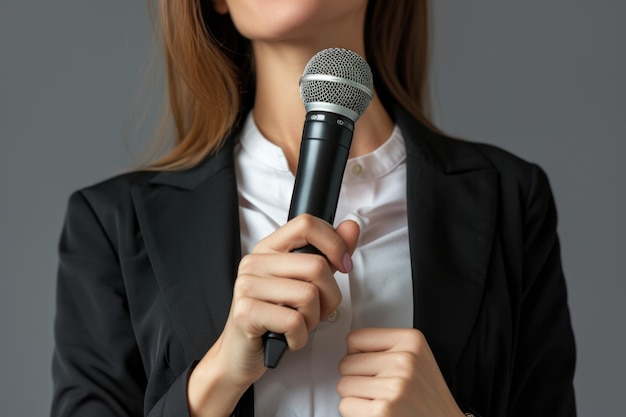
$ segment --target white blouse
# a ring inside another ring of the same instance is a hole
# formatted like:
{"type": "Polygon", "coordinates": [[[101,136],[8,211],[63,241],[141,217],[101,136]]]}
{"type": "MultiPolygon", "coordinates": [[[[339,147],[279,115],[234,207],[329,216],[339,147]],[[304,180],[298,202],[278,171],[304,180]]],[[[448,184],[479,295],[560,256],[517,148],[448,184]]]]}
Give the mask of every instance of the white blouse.
{"type": "MultiPolygon", "coordinates": [[[[406,149],[400,129],[396,126],[389,139],[372,153],[349,160],[346,167],[336,215],[335,226],[345,219],[352,219],[360,225],[360,235],[356,250],[352,257],[354,268],[350,274],[336,273],[335,277],[342,293],[342,302],[336,311],[310,334],[307,346],[296,352],[286,352],[279,366],[268,371],[254,386],[255,417],[326,417],[339,416],[338,407],[340,399],[335,389],[339,376],[336,365],[346,354],[346,337],[351,329],[370,327],[413,327],[413,295],[409,251],[406,200],[406,149]]],[[[281,149],[262,136],[255,123],[251,112],[248,116],[235,152],[235,159],[239,197],[242,250],[243,255],[250,253],[256,243],[286,223],[295,178],[281,149]]]]}

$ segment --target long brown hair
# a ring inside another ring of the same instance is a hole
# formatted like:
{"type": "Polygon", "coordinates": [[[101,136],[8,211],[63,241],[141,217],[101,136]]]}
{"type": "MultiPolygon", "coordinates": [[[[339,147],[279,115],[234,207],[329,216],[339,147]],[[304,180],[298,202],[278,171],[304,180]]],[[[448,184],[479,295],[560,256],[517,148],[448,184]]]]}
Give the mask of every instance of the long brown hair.
{"type": "MultiPolygon", "coordinates": [[[[173,170],[190,168],[220,147],[227,136],[251,108],[254,96],[254,72],[250,43],[237,32],[229,16],[215,13],[211,0],[160,0],[160,12],[168,80],[169,110],[174,129],[174,146],[164,157],[149,165],[148,169],[173,170]]],[[[427,81],[429,46],[428,0],[369,0],[365,26],[366,55],[374,73],[377,92],[385,105],[395,101],[423,123],[432,127],[428,117],[428,90],[427,81]]]]}

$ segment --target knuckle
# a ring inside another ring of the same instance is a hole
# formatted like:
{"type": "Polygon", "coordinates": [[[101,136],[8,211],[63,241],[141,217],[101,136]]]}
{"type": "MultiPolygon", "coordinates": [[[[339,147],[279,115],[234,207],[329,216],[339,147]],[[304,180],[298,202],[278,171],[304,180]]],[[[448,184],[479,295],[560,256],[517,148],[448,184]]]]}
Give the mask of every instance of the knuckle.
{"type": "Polygon", "coordinates": [[[414,336],[417,340],[421,342],[425,341],[425,337],[421,330],[415,329],[411,329],[414,336]]]}
{"type": "Polygon", "coordinates": [[[373,415],[376,417],[392,417],[392,404],[389,400],[385,399],[379,399],[374,401],[373,408],[373,415]]]}
{"type": "Polygon", "coordinates": [[[308,283],[303,283],[301,291],[302,291],[302,301],[304,305],[309,305],[314,303],[319,300],[319,290],[314,284],[308,283]]]}
{"type": "Polygon", "coordinates": [[[368,330],[360,329],[352,329],[348,334],[346,338],[346,343],[347,341],[348,346],[353,346],[357,344],[358,344],[359,340],[362,336],[363,333],[368,330]]]}
{"type": "Polygon", "coordinates": [[[232,308],[232,314],[236,321],[241,321],[251,317],[254,311],[254,306],[255,302],[251,299],[246,297],[241,297],[243,298],[239,298],[232,308]]]}
{"type": "Polygon", "coordinates": [[[316,227],[316,218],[310,214],[305,213],[296,217],[293,222],[295,227],[297,227],[298,231],[303,232],[312,228],[316,227]]]}
{"type": "Polygon", "coordinates": [[[393,360],[395,368],[399,370],[410,370],[415,368],[417,364],[417,359],[414,353],[403,351],[401,352],[396,352],[393,356],[393,360]]]}
{"type": "Polygon", "coordinates": [[[354,345],[356,335],[354,331],[350,331],[346,337],[346,344],[349,348],[350,347],[354,345]]]}
{"type": "Polygon", "coordinates": [[[426,341],[424,334],[420,330],[414,329],[410,329],[406,335],[406,340],[412,349],[413,351],[417,352],[422,348],[426,341]]]}
{"type": "Polygon", "coordinates": [[[342,394],[344,391],[344,387],[345,389],[346,382],[345,378],[340,378],[336,384],[336,389],[337,393],[341,396],[343,396],[342,394]]]}
{"type": "Polygon", "coordinates": [[[246,274],[238,276],[234,283],[234,291],[235,297],[239,297],[244,296],[250,293],[254,286],[254,279],[249,275],[246,274]]]}
{"type": "Polygon", "coordinates": [[[337,366],[337,370],[339,374],[339,375],[343,376],[345,374],[349,364],[350,358],[349,360],[349,356],[344,356],[339,362],[337,366]]]}
{"type": "Polygon", "coordinates": [[[340,413],[342,416],[349,415],[350,411],[350,409],[349,402],[344,398],[342,398],[339,403],[339,405],[338,409],[340,413]]]}
{"type": "Polygon", "coordinates": [[[244,274],[248,271],[249,271],[253,270],[254,256],[255,255],[250,254],[245,256],[240,260],[238,269],[238,273],[240,274],[244,274]]]}
{"type": "Polygon", "coordinates": [[[326,259],[320,255],[310,255],[309,265],[311,273],[317,277],[322,276],[329,272],[329,268],[328,263],[326,259]]]}
{"type": "Polygon", "coordinates": [[[305,327],[305,321],[303,315],[297,311],[289,309],[289,310],[285,312],[284,321],[285,326],[288,330],[290,332],[296,333],[301,327],[305,327]]]}
{"type": "Polygon", "coordinates": [[[391,390],[393,399],[402,397],[405,393],[406,387],[406,382],[403,378],[397,377],[393,378],[391,378],[388,383],[388,388],[391,390]]]}
{"type": "Polygon", "coordinates": [[[331,252],[337,254],[342,254],[346,251],[346,247],[344,242],[338,235],[334,235],[334,239],[330,242],[331,246],[330,247],[331,252]]]}
{"type": "Polygon", "coordinates": [[[307,339],[295,338],[291,340],[289,344],[290,349],[295,351],[298,350],[302,349],[306,344],[307,343],[307,339]]]}
{"type": "Polygon", "coordinates": [[[308,339],[308,334],[304,326],[304,320],[302,316],[296,313],[291,316],[294,317],[288,325],[289,330],[286,332],[289,348],[293,350],[298,350],[302,348],[307,345],[308,339]]]}

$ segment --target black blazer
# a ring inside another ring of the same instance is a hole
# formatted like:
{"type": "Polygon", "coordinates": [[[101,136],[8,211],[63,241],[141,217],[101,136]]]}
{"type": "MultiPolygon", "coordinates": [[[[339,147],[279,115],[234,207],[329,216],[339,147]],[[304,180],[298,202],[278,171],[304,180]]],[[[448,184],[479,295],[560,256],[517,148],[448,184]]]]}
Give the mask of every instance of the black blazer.
{"type": "MultiPolygon", "coordinates": [[[[176,172],[134,172],[79,191],[71,196],[60,244],[53,370],[54,385],[53,416],[187,416],[186,383],[192,365],[199,360],[220,335],[228,315],[240,252],[237,193],[233,157],[234,137],[220,151],[191,170],[176,172]]],[[[458,403],[483,416],[575,416],[573,381],[575,351],[556,231],[556,213],[548,181],[541,169],[494,147],[456,140],[433,133],[399,108],[392,113],[406,138],[408,217],[414,296],[414,325],[425,334],[445,378],[458,403]]],[[[250,388],[239,403],[234,415],[244,417],[253,416],[253,396],[250,388]]]]}

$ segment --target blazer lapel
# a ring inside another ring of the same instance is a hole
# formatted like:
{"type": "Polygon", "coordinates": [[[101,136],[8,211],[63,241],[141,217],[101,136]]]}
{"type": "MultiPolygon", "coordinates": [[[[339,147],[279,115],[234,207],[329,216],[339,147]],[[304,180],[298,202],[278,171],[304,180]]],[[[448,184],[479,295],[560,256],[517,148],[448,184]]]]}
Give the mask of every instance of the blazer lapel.
{"type": "Polygon", "coordinates": [[[482,156],[471,145],[446,148],[451,139],[436,134],[416,122],[401,109],[396,110],[397,121],[407,139],[407,194],[410,248],[414,288],[414,326],[424,333],[437,359],[443,374],[450,384],[455,365],[470,334],[480,306],[495,229],[495,221],[497,213],[497,173],[482,156]]]}
{"type": "Polygon", "coordinates": [[[158,283],[167,303],[167,307],[188,359],[200,359],[221,333],[229,311],[232,295],[232,288],[240,255],[236,183],[233,162],[233,146],[230,144],[192,170],[177,172],[165,172],[157,175],[149,183],[135,186],[132,191],[133,200],[145,245],[158,283]]]}

